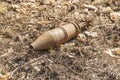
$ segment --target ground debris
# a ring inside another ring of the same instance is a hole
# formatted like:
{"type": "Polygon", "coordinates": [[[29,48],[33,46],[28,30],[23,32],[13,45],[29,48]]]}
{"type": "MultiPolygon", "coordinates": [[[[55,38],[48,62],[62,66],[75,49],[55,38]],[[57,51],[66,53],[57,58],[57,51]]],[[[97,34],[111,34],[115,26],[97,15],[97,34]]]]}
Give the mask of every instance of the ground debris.
{"type": "Polygon", "coordinates": [[[79,33],[77,37],[78,40],[82,42],[86,42],[87,38],[85,35],[86,34],[83,34],[79,33]]]}
{"type": "Polygon", "coordinates": [[[116,12],[111,12],[110,14],[110,18],[113,20],[117,20],[120,19],[120,13],[116,12]]]}
{"type": "Polygon", "coordinates": [[[8,5],[7,7],[8,4],[4,2],[0,2],[0,14],[6,14],[8,11],[8,5]]]}
{"type": "Polygon", "coordinates": [[[103,54],[106,54],[112,56],[110,57],[114,57],[114,56],[111,50],[109,49],[107,49],[103,51],[103,54]]]}
{"type": "Polygon", "coordinates": [[[90,37],[94,38],[97,37],[97,32],[92,32],[86,31],[83,33],[89,37],[90,37]]]}
{"type": "Polygon", "coordinates": [[[97,7],[96,7],[93,5],[91,5],[83,4],[83,7],[94,10],[94,12],[97,12],[98,11],[97,7]]]}
{"type": "Polygon", "coordinates": [[[119,15],[120,7],[120,0],[0,0],[0,80],[120,80],[120,52],[119,47],[120,49],[120,19],[119,15]],[[67,42],[50,49],[39,51],[31,49],[29,46],[36,38],[44,32],[58,27],[60,23],[67,23],[69,22],[73,22],[77,23],[80,27],[79,35],[72,38],[67,42]]]}

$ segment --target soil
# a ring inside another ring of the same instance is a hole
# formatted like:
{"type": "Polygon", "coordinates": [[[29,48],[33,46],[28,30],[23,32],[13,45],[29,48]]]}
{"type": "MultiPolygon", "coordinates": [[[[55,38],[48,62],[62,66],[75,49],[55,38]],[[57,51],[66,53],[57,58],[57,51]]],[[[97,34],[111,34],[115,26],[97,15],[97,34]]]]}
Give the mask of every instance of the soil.
{"type": "Polygon", "coordinates": [[[111,51],[117,49],[115,48],[120,48],[120,0],[1,0],[0,3],[0,80],[120,80],[120,51],[117,51],[117,56],[115,51],[111,51]],[[81,28],[79,35],[84,35],[84,38],[79,38],[77,36],[65,43],[60,45],[59,47],[38,51],[31,49],[29,46],[34,40],[44,32],[58,27],[60,23],[66,22],[71,21],[75,22],[79,24],[81,28]],[[93,31],[96,35],[94,37],[93,31]]]}

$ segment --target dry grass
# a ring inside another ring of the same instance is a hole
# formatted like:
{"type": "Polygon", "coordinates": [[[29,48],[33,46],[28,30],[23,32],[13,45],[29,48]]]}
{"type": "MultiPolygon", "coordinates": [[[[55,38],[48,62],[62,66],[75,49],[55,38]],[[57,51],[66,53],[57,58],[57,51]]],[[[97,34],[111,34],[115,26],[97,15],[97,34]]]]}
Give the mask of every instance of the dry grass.
{"type": "Polygon", "coordinates": [[[103,54],[104,51],[109,49],[112,54],[116,56],[120,51],[115,49],[120,48],[120,20],[119,15],[116,19],[112,19],[110,14],[114,12],[119,13],[120,6],[119,1],[115,0],[94,0],[96,1],[90,0],[53,0],[23,0],[25,1],[17,0],[2,0],[0,3],[0,80],[30,80],[28,79],[35,80],[67,80],[65,79],[72,80],[80,80],[78,79],[85,80],[120,80],[120,76],[119,74],[120,70],[119,66],[120,64],[119,55],[116,57],[112,57],[108,54],[103,54]],[[85,39],[81,39],[80,35],[65,43],[56,48],[52,48],[47,50],[41,51],[35,51],[28,47],[39,35],[48,30],[52,29],[56,27],[61,23],[67,21],[75,21],[81,26],[81,30],[80,34],[84,35],[85,39]]]}

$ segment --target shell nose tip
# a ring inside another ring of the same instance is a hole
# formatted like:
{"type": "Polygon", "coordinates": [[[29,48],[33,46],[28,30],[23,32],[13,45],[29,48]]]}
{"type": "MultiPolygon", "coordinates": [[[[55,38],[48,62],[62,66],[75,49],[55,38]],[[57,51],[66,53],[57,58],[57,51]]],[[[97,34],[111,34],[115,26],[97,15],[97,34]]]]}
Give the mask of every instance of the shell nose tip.
{"type": "Polygon", "coordinates": [[[33,45],[31,43],[29,46],[30,49],[34,49],[33,45]]]}

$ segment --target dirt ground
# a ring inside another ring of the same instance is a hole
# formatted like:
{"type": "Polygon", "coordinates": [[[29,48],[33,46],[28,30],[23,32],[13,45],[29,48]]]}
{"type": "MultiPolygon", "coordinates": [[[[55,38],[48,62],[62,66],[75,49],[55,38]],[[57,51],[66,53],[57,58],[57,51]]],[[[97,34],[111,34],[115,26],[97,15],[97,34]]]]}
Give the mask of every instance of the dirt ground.
{"type": "Polygon", "coordinates": [[[0,80],[120,80],[120,0],[0,0],[0,80]],[[58,27],[60,23],[66,22],[71,21],[75,22],[79,24],[81,28],[81,30],[77,36],[65,43],[60,45],[59,47],[47,49],[48,50],[37,51],[30,48],[29,49],[29,45],[39,36],[44,32],[58,27]]]}

